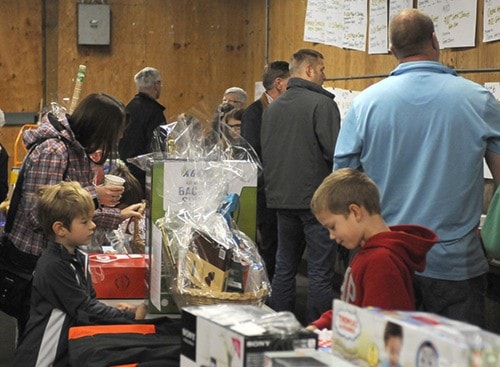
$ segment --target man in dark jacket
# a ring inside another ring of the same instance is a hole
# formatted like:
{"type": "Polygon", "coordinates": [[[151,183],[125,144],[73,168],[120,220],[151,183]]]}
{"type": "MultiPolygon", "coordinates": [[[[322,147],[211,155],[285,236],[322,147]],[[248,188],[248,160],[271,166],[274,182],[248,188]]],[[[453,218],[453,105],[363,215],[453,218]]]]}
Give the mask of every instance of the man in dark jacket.
{"type": "Polygon", "coordinates": [[[336,243],[329,238],[328,230],[316,220],[310,209],[310,202],[315,190],[332,170],[333,162],[332,156],[340,126],[340,114],[333,95],[321,87],[325,78],[323,56],[315,50],[303,49],[293,54],[290,65],[291,77],[288,82],[288,90],[264,111],[261,132],[262,156],[264,169],[265,187],[268,207],[277,209],[278,223],[278,246],[275,271],[272,283],[272,292],[268,305],[277,311],[293,311],[295,304],[295,277],[303,254],[305,242],[308,253],[308,291],[306,313],[306,322],[314,321],[324,311],[332,307],[333,289],[334,261],[337,249],[336,243]]]}
{"type": "Polygon", "coordinates": [[[138,179],[142,187],[143,193],[146,193],[145,184],[145,171],[126,161],[129,158],[136,157],[145,154],[150,153],[154,130],[159,126],[167,123],[164,114],[165,107],[157,101],[160,96],[162,88],[162,82],[160,73],[157,69],[150,67],[146,67],[137,73],[134,78],[138,92],[125,108],[129,116],[129,123],[119,144],[119,150],[120,158],[125,161],[132,174],[138,179]]]}
{"type": "MultiPolygon", "coordinates": [[[[261,144],[260,137],[263,111],[267,108],[269,104],[285,92],[290,74],[289,67],[289,63],[285,61],[274,61],[267,65],[264,70],[262,81],[265,91],[260,98],[253,102],[244,112],[242,118],[241,135],[254,149],[261,160],[261,144]]],[[[264,179],[263,172],[259,172],[258,180],[257,203],[257,226],[259,235],[258,242],[259,252],[266,266],[269,278],[272,281],[275,265],[275,259],[277,248],[277,219],[276,210],[267,207],[264,186],[264,179]]]]}

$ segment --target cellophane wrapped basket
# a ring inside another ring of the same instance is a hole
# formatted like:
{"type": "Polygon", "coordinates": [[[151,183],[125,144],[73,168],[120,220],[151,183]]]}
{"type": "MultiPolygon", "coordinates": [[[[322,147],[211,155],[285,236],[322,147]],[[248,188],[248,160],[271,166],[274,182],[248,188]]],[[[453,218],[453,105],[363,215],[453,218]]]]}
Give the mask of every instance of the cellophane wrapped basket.
{"type": "Polygon", "coordinates": [[[188,163],[195,174],[190,179],[190,185],[196,192],[189,200],[174,206],[182,209],[172,210],[167,209],[164,217],[157,221],[156,226],[161,229],[165,264],[170,282],[170,290],[178,307],[207,304],[224,303],[235,303],[261,305],[270,293],[270,286],[265,266],[253,240],[239,229],[232,215],[239,210],[239,198],[238,193],[231,192],[231,182],[256,180],[256,173],[261,171],[260,163],[253,149],[241,137],[226,133],[227,129],[220,120],[218,126],[202,124],[194,116],[180,115],[178,121],[163,127],[157,133],[155,142],[159,151],[170,159],[182,160],[188,163]],[[241,162],[255,167],[250,170],[242,169],[241,162]]]}

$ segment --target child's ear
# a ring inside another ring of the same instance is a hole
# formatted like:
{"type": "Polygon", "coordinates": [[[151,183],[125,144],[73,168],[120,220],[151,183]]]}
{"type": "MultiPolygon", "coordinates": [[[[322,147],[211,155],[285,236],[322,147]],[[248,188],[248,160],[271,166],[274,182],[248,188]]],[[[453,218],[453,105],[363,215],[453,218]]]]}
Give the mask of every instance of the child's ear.
{"type": "Polygon", "coordinates": [[[60,237],[64,237],[64,236],[66,233],[67,229],[66,229],[61,221],[57,221],[53,223],[52,228],[53,231],[56,236],[60,237]]]}
{"type": "Polygon", "coordinates": [[[356,204],[350,204],[349,206],[349,210],[355,217],[357,221],[360,221],[362,217],[362,211],[360,206],[356,204]]]}

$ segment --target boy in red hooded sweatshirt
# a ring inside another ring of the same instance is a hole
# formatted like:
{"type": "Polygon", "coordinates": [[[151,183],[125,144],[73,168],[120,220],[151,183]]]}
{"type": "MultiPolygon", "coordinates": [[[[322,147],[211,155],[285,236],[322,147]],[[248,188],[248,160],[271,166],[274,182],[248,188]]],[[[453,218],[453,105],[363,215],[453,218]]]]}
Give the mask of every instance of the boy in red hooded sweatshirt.
{"type": "MultiPolygon", "coordinates": [[[[381,214],[379,192],[375,183],[363,172],[347,168],[337,170],[329,175],[316,190],[311,202],[311,209],[320,223],[329,230],[331,239],[350,250],[360,247],[345,273],[341,291],[341,300],[362,307],[370,306],[390,310],[415,310],[415,303],[413,285],[413,275],[415,271],[424,271],[426,254],[437,241],[435,233],[425,227],[414,225],[405,225],[387,226],[381,214]]],[[[332,327],[332,310],[328,310],[307,328],[312,330],[332,327]]]]}

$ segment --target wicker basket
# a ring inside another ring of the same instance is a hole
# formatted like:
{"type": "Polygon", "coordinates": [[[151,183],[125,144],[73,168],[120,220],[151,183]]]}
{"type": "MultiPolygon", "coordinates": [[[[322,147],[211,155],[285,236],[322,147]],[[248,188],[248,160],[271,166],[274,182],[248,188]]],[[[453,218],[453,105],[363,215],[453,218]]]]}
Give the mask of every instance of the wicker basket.
{"type": "Polygon", "coordinates": [[[264,286],[256,291],[243,293],[235,292],[231,292],[217,291],[213,289],[194,288],[186,285],[179,287],[179,265],[175,255],[176,253],[172,248],[172,243],[169,242],[167,232],[164,226],[160,226],[163,237],[163,247],[165,263],[170,280],[170,291],[178,308],[189,306],[216,304],[223,303],[232,303],[262,306],[269,293],[269,289],[264,286]]]}
{"type": "Polygon", "coordinates": [[[264,302],[268,293],[268,289],[260,289],[259,291],[242,293],[232,292],[218,292],[211,290],[206,290],[191,288],[183,288],[182,291],[174,290],[172,294],[177,305],[180,308],[187,306],[227,303],[245,304],[252,305],[261,306],[264,302]]]}

